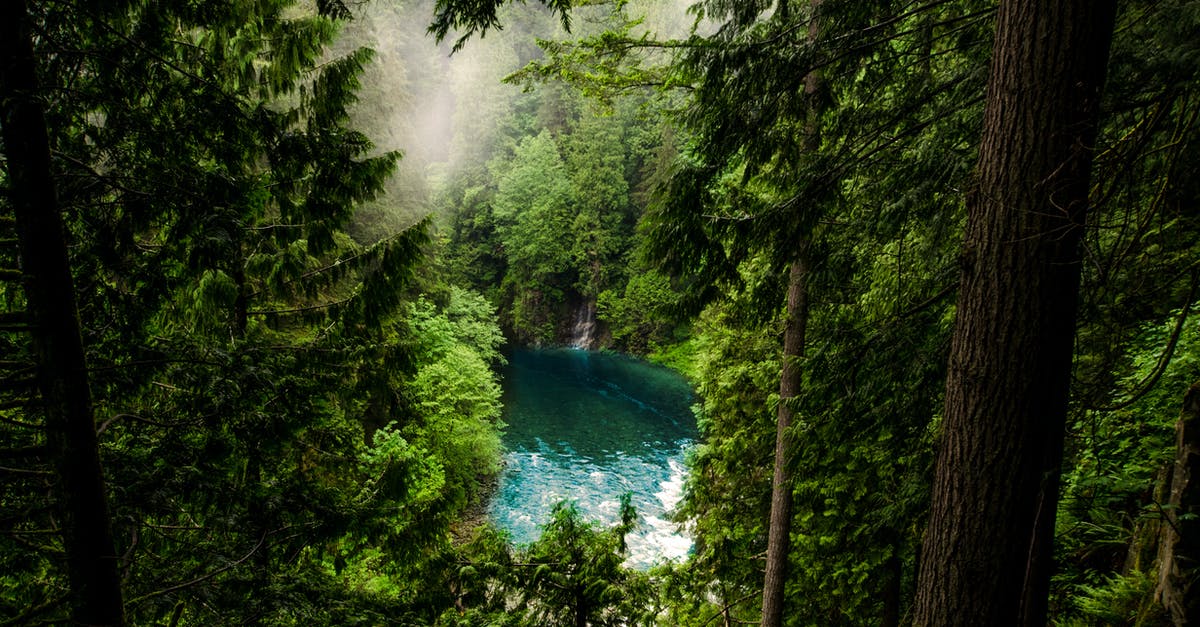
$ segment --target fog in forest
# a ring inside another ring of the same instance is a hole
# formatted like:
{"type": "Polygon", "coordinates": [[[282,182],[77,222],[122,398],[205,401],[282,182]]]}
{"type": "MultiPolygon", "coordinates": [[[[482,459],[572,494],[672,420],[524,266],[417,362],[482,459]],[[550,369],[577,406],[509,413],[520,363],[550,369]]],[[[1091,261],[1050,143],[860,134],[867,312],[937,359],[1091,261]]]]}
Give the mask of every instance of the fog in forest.
{"type": "MultiPolygon", "coordinates": [[[[382,197],[364,208],[357,236],[371,242],[410,225],[433,211],[430,202],[439,182],[466,168],[483,166],[499,130],[521,96],[523,87],[502,82],[504,78],[544,54],[535,41],[539,39],[567,40],[600,30],[611,5],[578,8],[572,14],[572,32],[565,31],[558,16],[539,4],[506,5],[501,11],[501,28],[470,39],[458,52],[452,50],[457,34],[438,44],[426,30],[433,14],[433,1],[413,2],[365,2],[355,7],[354,19],[347,23],[330,53],[332,58],[362,47],[373,49],[375,55],[362,74],[358,102],[352,109],[353,125],[367,134],[377,153],[400,151],[403,156],[382,197]]],[[[626,7],[627,14],[645,18],[639,30],[659,39],[686,38],[694,20],[687,1],[663,2],[641,0],[626,7]]],[[[559,84],[541,88],[563,89],[559,84]]]]}
{"type": "Polygon", "coordinates": [[[935,0],[889,3],[704,0],[121,0],[0,3],[0,243],[0,623],[7,625],[673,625],[1200,625],[1200,474],[1200,178],[1191,175],[1200,149],[1200,0],[935,0]],[[490,27],[431,39],[430,24],[490,27]]]}

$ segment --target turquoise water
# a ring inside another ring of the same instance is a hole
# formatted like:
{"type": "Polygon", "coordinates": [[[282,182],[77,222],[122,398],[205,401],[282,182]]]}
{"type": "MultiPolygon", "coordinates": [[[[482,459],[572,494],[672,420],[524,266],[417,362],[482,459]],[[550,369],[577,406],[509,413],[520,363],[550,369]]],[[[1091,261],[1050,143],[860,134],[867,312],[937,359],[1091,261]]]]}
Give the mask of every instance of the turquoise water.
{"type": "Polygon", "coordinates": [[[624,356],[571,349],[527,349],[511,353],[504,377],[506,464],[489,511],[494,522],[511,533],[514,543],[522,544],[534,541],[554,504],[562,499],[574,499],[585,517],[610,525],[618,520],[620,495],[629,491],[639,515],[639,527],[628,537],[630,566],[645,567],[660,560],[684,558],[691,546],[690,538],[665,518],[681,497],[684,476],[683,457],[696,436],[696,424],[690,408],[695,399],[686,381],[670,370],[624,356]]]}

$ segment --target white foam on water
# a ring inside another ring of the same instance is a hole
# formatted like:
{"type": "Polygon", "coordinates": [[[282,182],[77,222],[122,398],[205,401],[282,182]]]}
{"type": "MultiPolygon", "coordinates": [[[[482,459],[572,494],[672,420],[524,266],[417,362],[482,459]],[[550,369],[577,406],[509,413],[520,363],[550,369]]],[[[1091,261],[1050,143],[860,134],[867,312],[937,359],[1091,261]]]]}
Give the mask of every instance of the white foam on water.
{"type": "Polygon", "coordinates": [[[642,521],[643,525],[641,533],[636,533],[629,540],[630,553],[625,565],[636,568],[642,568],[668,560],[681,561],[686,558],[692,547],[692,538],[683,531],[677,523],[655,516],[648,516],[642,521]]]}
{"type": "Polygon", "coordinates": [[[668,466],[670,470],[669,478],[660,484],[660,490],[655,493],[665,511],[670,511],[682,500],[686,473],[683,462],[673,457],[668,459],[668,466]]]}
{"type": "MultiPolygon", "coordinates": [[[[636,526],[627,536],[627,566],[642,569],[665,560],[685,560],[692,547],[690,530],[670,519],[683,496],[686,472],[684,460],[692,441],[679,430],[683,416],[677,419],[637,399],[644,390],[625,391],[602,377],[580,389],[578,398],[588,401],[551,406],[552,410],[566,417],[562,433],[552,430],[556,422],[547,420],[551,428],[545,435],[527,435],[506,454],[506,465],[490,508],[494,522],[509,531],[515,544],[527,544],[537,540],[555,505],[562,500],[573,500],[585,520],[611,527],[619,523],[621,494],[629,493],[638,515],[636,526]],[[595,404],[594,397],[621,396],[621,405],[595,404]],[[626,412],[631,406],[645,424],[627,424],[626,412]],[[582,438],[573,447],[566,435],[582,438]],[[603,440],[612,431],[613,444],[603,440]]],[[[577,364],[568,363],[560,369],[569,374],[577,364]]],[[[601,356],[589,354],[589,358],[602,361],[601,356]]]]}
{"type": "Polygon", "coordinates": [[[658,503],[647,503],[648,507],[639,507],[639,528],[628,538],[629,554],[625,563],[630,568],[645,568],[664,561],[683,561],[692,549],[692,538],[684,526],[668,519],[682,498],[686,472],[682,454],[668,458],[669,476],[659,484],[659,490],[653,494],[658,503]]]}
{"type": "Polygon", "coordinates": [[[523,507],[507,509],[500,524],[514,533],[517,543],[535,541],[553,506],[563,500],[575,500],[585,518],[614,526],[620,518],[620,494],[630,491],[638,516],[637,526],[627,537],[628,554],[625,563],[627,567],[643,569],[666,560],[683,561],[693,546],[687,528],[669,519],[682,497],[686,471],[682,450],[666,458],[666,468],[632,457],[624,457],[617,467],[598,467],[594,464],[562,459],[555,455],[525,452],[509,452],[507,470],[525,475],[525,482],[506,484],[506,489],[521,489],[507,496],[508,501],[524,503],[523,507]],[[639,491],[631,490],[637,483],[629,478],[630,473],[642,476],[656,474],[663,478],[639,491]],[[558,475],[530,471],[537,466],[558,468],[564,472],[558,475]]]}

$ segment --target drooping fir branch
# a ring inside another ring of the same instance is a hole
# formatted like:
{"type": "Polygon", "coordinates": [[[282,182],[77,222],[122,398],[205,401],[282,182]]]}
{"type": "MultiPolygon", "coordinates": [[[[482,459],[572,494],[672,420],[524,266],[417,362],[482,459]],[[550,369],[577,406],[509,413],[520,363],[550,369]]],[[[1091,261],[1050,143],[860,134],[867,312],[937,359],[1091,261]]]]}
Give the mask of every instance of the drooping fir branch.
{"type": "Polygon", "coordinates": [[[623,3],[617,3],[609,17],[609,27],[599,34],[574,41],[536,40],[546,54],[545,59],[531,61],[523,68],[506,77],[505,82],[521,85],[528,90],[537,83],[561,81],[571,85],[587,96],[609,105],[614,96],[632,91],[653,88],[665,91],[691,88],[691,84],[674,68],[672,55],[687,48],[710,45],[706,39],[695,36],[685,40],[672,39],[659,40],[649,32],[635,33],[645,23],[643,18],[631,18],[625,13],[623,3]]]}
{"type": "MultiPolygon", "coordinates": [[[[437,0],[434,9],[434,19],[427,31],[440,42],[453,31],[460,34],[453,47],[454,52],[460,50],[473,35],[478,34],[483,38],[489,29],[500,30],[502,26],[498,17],[498,10],[508,0],[437,0]]],[[[541,3],[559,14],[564,29],[570,30],[570,16],[571,0],[541,0],[541,3]]]]}
{"type": "Polygon", "coordinates": [[[1184,305],[1177,317],[1167,343],[1149,375],[1143,380],[1138,383],[1127,393],[1125,398],[1104,406],[1087,406],[1090,410],[1106,412],[1120,411],[1131,406],[1156,388],[1159,380],[1166,371],[1173,357],[1186,321],[1187,321],[1196,297],[1197,289],[1200,284],[1200,270],[1194,266],[1192,270],[1192,281],[1184,305]]]}
{"type": "MultiPolygon", "coordinates": [[[[423,256],[423,247],[429,242],[429,217],[392,237],[321,267],[307,271],[272,287],[275,292],[294,283],[303,283],[305,291],[316,294],[331,289],[336,291],[338,283],[349,277],[354,277],[355,283],[351,286],[349,295],[334,299],[270,309],[249,310],[250,315],[276,317],[292,315],[308,315],[322,313],[346,326],[361,324],[375,325],[398,305],[404,289],[414,275],[416,261],[423,256]]],[[[259,290],[252,297],[260,296],[265,293],[259,290]]]]}

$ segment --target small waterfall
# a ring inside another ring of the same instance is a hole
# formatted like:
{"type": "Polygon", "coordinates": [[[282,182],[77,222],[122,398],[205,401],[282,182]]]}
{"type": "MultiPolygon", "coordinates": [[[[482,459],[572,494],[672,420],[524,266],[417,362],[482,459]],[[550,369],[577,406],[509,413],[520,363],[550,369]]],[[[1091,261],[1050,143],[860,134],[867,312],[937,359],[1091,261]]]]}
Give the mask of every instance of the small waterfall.
{"type": "Polygon", "coordinates": [[[570,347],[588,350],[595,344],[596,315],[596,305],[594,301],[585,300],[577,309],[569,343],[570,347]]]}

